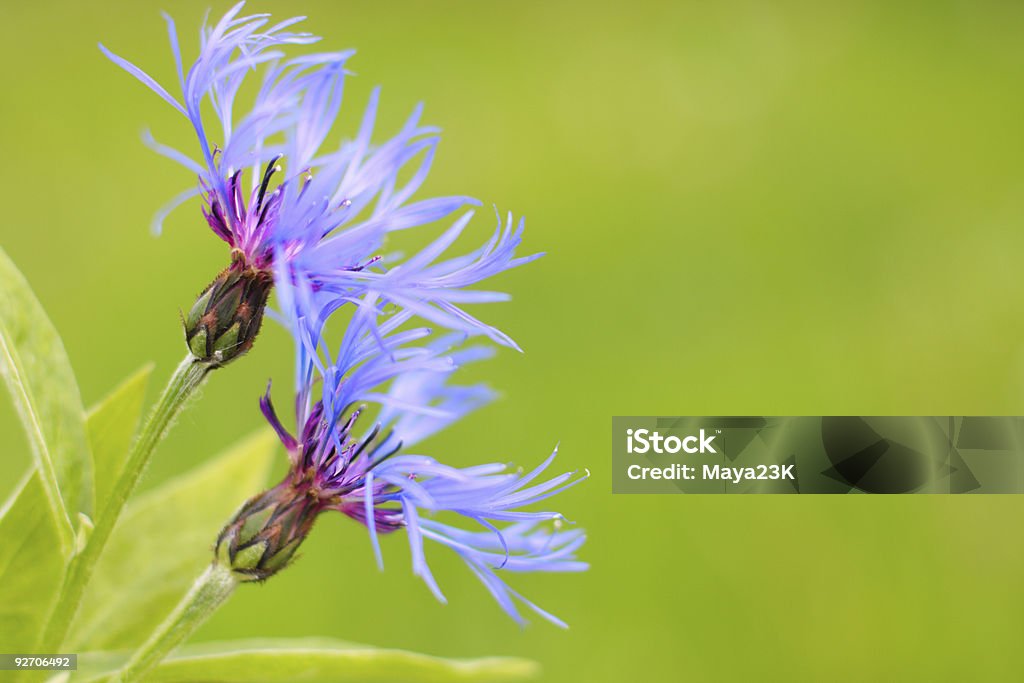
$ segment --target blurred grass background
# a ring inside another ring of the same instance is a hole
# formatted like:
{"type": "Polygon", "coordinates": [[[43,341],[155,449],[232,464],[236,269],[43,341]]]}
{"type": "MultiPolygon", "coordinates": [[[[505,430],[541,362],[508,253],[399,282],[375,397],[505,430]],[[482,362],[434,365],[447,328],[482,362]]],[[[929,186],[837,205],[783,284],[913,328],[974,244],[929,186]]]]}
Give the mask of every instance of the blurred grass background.
{"type": "MultiPolygon", "coordinates": [[[[590,467],[593,480],[561,497],[560,508],[590,531],[586,576],[516,576],[515,586],[572,624],[566,633],[540,622],[520,631],[462,567],[438,548],[430,556],[451,604],[441,607],[409,572],[403,538],[386,542],[387,572],[377,573],[364,529],[339,518],[322,520],[297,566],[265,585],[243,590],[197,637],[317,635],[454,656],[513,654],[539,659],[550,681],[692,680],[1006,680],[1020,675],[1015,649],[1024,630],[1023,497],[631,497],[610,495],[610,416],[617,414],[1020,414],[1024,412],[1023,139],[1024,7],[1006,2],[704,3],[635,1],[618,3],[305,2],[252,4],[285,15],[303,12],[328,49],[358,47],[346,96],[347,135],[374,85],[384,85],[379,131],[394,131],[417,100],[446,132],[426,193],[468,193],[528,216],[527,249],[548,251],[542,261],[500,279],[515,300],[480,312],[520,341],[526,355],[506,351],[471,375],[490,379],[505,398],[431,441],[426,450],[458,465],[499,458],[533,464],[561,440],[562,467],[590,467]]],[[[138,136],[145,124],[164,142],[194,150],[187,125],[169,107],[99,55],[99,39],[170,85],[174,69],[156,3],[8,2],[0,29],[2,140],[0,242],[26,274],[63,336],[88,405],[147,360],[158,362],[153,385],[161,385],[183,353],[177,314],[226,262],[226,249],[208,232],[194,203],[172,215],[160,240],[146,228],[155,210],[191,181],[188,172],[146,150],[138,136]]],[[[200,461],[261,424],[256,399],[271,376],[282,391],[290,385],[290,342],[269,324],[251,356],[216,377],[159,452],[143,486],[151,486],[200,461]]],[[[8,489],[29,460],[7,397],[0,399],[0,474],[8,489]]],[[[207,2],[169,3],[188,51],[207,2]]],[[[473,224],[477,241],[493,227],[487,208],[473,224]]]]}

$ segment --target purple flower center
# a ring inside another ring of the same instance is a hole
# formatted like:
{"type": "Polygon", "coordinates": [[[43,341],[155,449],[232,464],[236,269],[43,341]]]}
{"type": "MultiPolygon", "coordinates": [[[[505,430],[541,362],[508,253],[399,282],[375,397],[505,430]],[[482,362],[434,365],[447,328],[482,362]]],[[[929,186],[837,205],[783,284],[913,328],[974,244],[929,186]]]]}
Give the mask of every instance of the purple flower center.
{"type": "Polygon", "coordinates": [[[204,216],[212,230],[232,247],[239,250],[244,254],[249,265],[262,270],[270,270],[273,258],[273,244],[268,238],[277,222],[283,194],[283,186],[278,186],[268,195],[269,185],[274,174],[281,171],[278,155],[267,164],[261,183],[251,193],[247,204],[242,187],[242,171],[238,170],[229,177],[226,185],[227,197],[222,197],[221,193],[202,182],[204,197],[209,208],[203,207],[204,216]]]}
{"type": "MultiPolygon", "coordinates": [[[[298,495],[307,495],[318,500],[322,509],[335,509],[368,526],[368,518],[365,504],[367,487],[371,489],[373,500],[383,503],[397,497],[400,488],[383,480],[376,480],[367,476],[374,468],[399,451],[402,443],[382,432],[378,424],[362,438],[353,433],[362,411],[355,409],[345,421],[326,419],[322,401],[313,406],[302,430],[301,439],[297,439],[286,430],[276,415],[268,393],[261,400],[261,407],[266,418],[288,450],[292,465],[289,478],[298,495]]],[[[373,507],[374,524],[378,532],[388,533],[405,525],[401,506],[392,507],[378,504],[373,507]]]]}

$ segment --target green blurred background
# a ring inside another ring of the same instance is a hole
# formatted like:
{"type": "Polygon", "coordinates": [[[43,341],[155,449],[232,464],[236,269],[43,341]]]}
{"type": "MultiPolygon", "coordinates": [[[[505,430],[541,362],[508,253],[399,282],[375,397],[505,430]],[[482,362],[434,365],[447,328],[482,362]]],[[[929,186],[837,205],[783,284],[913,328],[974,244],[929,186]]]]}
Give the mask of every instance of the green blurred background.
{"type": "MultiPolygon", "coordinates": [[[[540,262],[500,278],[515,300],[479,312],[517,338],[526,355],[505,351],[471,376],[491,380],[504,398],[429,442],[426,450],[458,465],[499,458],[535,463],[560,440],[562,468],[590,467],[592,480],[560,497],[560,509],[589,530],[587,575],[516,576],[515,586],[572,624],[566,633],[539,621],[523,631],[506,618],[466,570],[439,548],[430,557],[451,604],[441,607],[410,573],[403,538],[387,539],[387,572],[377,573],[364,529],[339,518],[323,519],[297,565],[264,586],[245,589],[196,638],[315,634],[452,656],[511,654],[540,659],[549,681],[1009,679],[1020,675],[1018,646],[1024,629],[1024,497],[611,496],[610,417],[617,414],[1016,414],[1024,413],[1024,276],[1024,165],[1024,6],[1008,2],[704,3],[635,1],[618,3],[297,2],[252,4],[286,15],[305,12],[327,48],[357,47],[342,123],[350,134],[372,85],[384,85],[379,131],[394,131],[417,100],[446,133],[426,193],[468,193],[528,216],[527,248],[549,252],[540,262]]],[[[195,202],[171,216],[164,236],[154,240],[147,227],[155,210],[191,181],[188,172],[145,149],[138,137],[147,124],[161,141],[194,150],[184,119],[99,55],[99,40],[172,85],[173,67],[156,3],[6,2],[0,30],[2,145],[0,242],[28,277],[62,334],[88,405],[149,359],[157,362],[153,385],[161,384],[184,352],[177,314],[226,262],[226,248],[206,230],[195,202]]],[[[250,357],[217,376],[159,452],[143,486],[165,480],[261,425],[256,401],[269,376],[289,387],[291,345],[281,329],[269,325],[250,357]]],[[[3,488],[8,490],[29,459],[7,396],[0,400],[3,488]]],[[[189,51],[207,2],[168,2],[189,51]]],[[[494,224],[486,209],[474,224],[472,240],[482,240],[494,224]]]]}

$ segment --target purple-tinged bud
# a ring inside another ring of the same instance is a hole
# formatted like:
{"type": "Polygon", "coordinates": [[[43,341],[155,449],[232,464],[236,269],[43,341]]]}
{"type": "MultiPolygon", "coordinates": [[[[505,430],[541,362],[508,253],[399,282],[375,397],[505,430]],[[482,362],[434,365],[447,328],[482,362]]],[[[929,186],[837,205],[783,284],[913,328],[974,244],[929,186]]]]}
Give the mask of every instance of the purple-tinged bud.
{"type": "Polygon", "coordinates": [[[233,250],[231,265],[219,274],[213,282],[203,290],[184,319],[186,342],[193,355],[198,359],[215,367],[224,365],[247,352],[252,346],[260,328],[268,298],[273,285],[272,272],[249,265],[241,251],[233,250]]]}
{"type": "Polygon", "coordinates": [[[326,507],[307,482],[295,483],[290,475],[277,486],[250,499],[224,528],[217,539],[216,556],[219,563],[230,568],[241,581],[264,581],[289,564],[299,546],[311,530],[316,518],[326,507]]]}

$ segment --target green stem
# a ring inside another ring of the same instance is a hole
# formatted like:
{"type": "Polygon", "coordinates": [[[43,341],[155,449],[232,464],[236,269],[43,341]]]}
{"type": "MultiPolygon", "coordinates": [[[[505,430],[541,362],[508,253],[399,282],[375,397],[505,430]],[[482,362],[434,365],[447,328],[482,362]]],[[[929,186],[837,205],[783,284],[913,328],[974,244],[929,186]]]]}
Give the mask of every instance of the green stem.
{"type": "Polygon", "coordinates": [[[203,381],[207,373],[213,367],[189,354],[176,369],[130,450],[127,460],[114,485],[107,501],[103,506],[85,546],[70,562],[58,600],[52,612],[38,651],[60,651],[96,564],[126,502],[136,486],[156,446],[165,435],[173,420],[203,381]]]}
{"type": "Polygon", "coordinates": [[[130,683],[140,680],[150,669],[161,661],[201,626],[230,596],[239,582],[230,568],[214,561],[195,582],[187,595],[182,599],[174,610],[139,648],[125,665],[108,680],[117,683],[130,683]]]}

